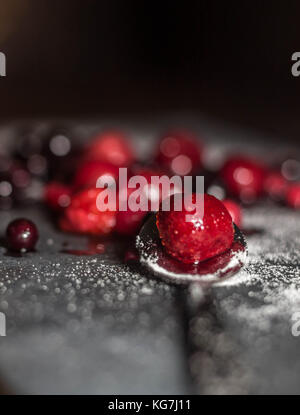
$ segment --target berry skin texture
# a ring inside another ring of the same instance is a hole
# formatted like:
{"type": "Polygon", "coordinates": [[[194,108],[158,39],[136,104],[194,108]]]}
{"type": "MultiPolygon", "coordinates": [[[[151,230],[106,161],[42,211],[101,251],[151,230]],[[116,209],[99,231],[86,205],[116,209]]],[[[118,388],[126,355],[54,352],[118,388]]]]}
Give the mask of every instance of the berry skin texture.
{"type": "MultiPolygon", "coordinates": [[[[186,222],[186,214],[193,214],[193,211],[186,207],[181,211],[159,211],[156,216],[157,220],[157,225],[162,243],[168,254],[180,261],[186,263],[199,263],[222,253],[229,249],[233,242],[234,236],[234,230],[231,217],[227,210],[221,201],[210,195],[204,194],[204,215],[201,220],[198,213],[194,211],[194,216],[190,222],[186,222]]],[[[196,198],[194,193],[192,199],[193,204],[196,198]]],[[[174,208],[172,201],[173,197],[171,197],[171,209],[174,208]]]]}
{"type": "Polygon", "coordinates": [[[36,225],[31,221],[27,219],[20,218],[13,221],[8,225],[6,232],[6,238],[8,247],[13,251],[18,252],[24,252],[33,250],[39,237],[38,231],[36,225]]]}
{"type": "Polygon", "coordinates": [[[156,157],[156,161],[159,166],[162,166],[173,174],[182,176],[197,172],[201,168],[202,162],[201,164],[202,149],[200,144],[196,137],[191,132],[180,130],[175,131],[170,131],[163,135],[160,142],[156,157]]]}
{"type": "Polygon", "coordinates": [[[226,200],[222,200],[222,202],[228,211],[231,217],[233,222],[239,227],[242,225],[242,212],[241,208],[237,203],[230,199],[224,199],[226,200]]]}
{"type": "Polygon", "coordinates": [[[296,183],[292,185],[291,185],[288,190],[286,194],[286,201],[288,205],[289,206],[295,209],[300,209],[300,183],[296,183]]]}
{"type": "Polygon", "coordinates": [[[87,147],[85,154],[86,159],[91,160],[96,160],[108,163],[118,167],[129,167],[133,163],[135,158],[132,149],[130,148],[129,141],[126,135],[120,131],[114,130],[109,130],[98,134],[87,147]]]}
{"type": "Polygon", "coordinates": [[[231,158],[226,162],[221,170],[221,177],[229,194],[238,198],[245,203],[252,203],[263,194],[264,186],[265,170],[262,165],[250,159],[243,157],[234,157],[236,158],[231,158]]]}
{"type": "Polygon", "coordinates": [[[62,230],[69,232],[98,235],[107,235],[114,229],[116,222],[116,211],[108,210],[103,212],[98,210],[97,205],[97,197],[104,189],[96,189],[92,188],[83,190],[72,197],[71,204],[64,211],[64,216],[61,218],[59,223],[62,230]]]}
{"type": "Polygon", "coordinates": [[[78,169],[75,175],[74,180],[74,187],[78,189],[83,188],[88,188],[95,187],[98,179],[105,176],[107,180],[110,177],[116,181],[117,181],[119,172],[119,168],[109,163],[99,161],[95,160],[90,160],[92,161],[87,161],[82,164],[78,169]]]}
{"type": "Polygon", "coordinates": [[[45,186],[44,193],[44,199],[47,205],[53,210],[57,211],[61,211],[68,207],[71,201],[71,195],[72,193],[70,188],[58,182],[51,182],[45,186]]]}

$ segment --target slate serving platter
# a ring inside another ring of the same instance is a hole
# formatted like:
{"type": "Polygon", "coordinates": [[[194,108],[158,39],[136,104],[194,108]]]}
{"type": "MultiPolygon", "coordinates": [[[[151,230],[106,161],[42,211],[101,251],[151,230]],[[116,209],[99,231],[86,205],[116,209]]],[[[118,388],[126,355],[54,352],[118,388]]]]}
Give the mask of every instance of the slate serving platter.
{"type": "MultiPolygon", "coordinates": [[[[157,394],[300,393],[300,338],[292,335],[293,316],[300,308],[300,213],[268,202],[264,202],[246,210],[245,228],[257,231],[248,234],[249,262],[246,268],[229,281],[214,287],[206,301],[196,310],[191,306],[193,294],[186,288],[172,286],[152,278],[137,266],[123,263],[121,243],[113,240],[106,243],[106,253],[92,256],[77,256],[60,252],[66,244],[73,249],[84,249],[88,242],[86,237],[66,235],[57,230],[45,211],[40,206],[0,213],[0,232],[4,231],[7,224],[13,217],[24,216],[33,219],[39,228],[41,237],[36,252],[20,257],[7,256],[4,248],[0,248],[0,311],[6,314],[7,336],[0,338],[0,375],[2,392],[44,394],[157,394]]],[[[153,144],[148,138],[167,126],[177,124],[178,116],[185,125],[201,132],[209,145],[229,152],[238,148],[253,154],[269,153],[266,142],[259,134],[235,129],[212,120],[185,114],[175,114],[158,119],[118,120],[67,121],[83,140],[94,130],[116,124],[132,132],[139,152],[144,155],[153,144]]],[[[0,140],[5,136],[4,132],[15,126],[11,124],[0,130],[0,140]]]]}

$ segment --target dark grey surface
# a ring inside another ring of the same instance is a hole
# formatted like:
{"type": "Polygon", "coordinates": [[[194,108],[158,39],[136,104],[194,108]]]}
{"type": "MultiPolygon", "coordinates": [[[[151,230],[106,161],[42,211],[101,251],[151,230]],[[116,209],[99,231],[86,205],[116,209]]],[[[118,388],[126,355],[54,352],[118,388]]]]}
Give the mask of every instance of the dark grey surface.
{"type": "MultiPolygon", "coordinates": [[[[0,288],[1,295],[0,308],[7,316],[7,336],[0,338],[0,366],[3,379],[13,391],[24,393],[154,393],[189,393],[189,385],[183,343],[182,316],[176,300],[176,291],[168,285],[152,280],[123,264],[113,247],[114,243],[107,245],[107,254],[91,256],[77,256],[59,253],[67,240],[71,248],[86,248],[87,238],[69,236],[58,232],[41,212],[34,210],[23,211],[22,215],[35,220],[42,236],[36,253],[31,253],[19,258],[1,255],[0,263],[1,267],[0,288]]],[[[11,218],[2,216],[1,223],[5,223],[11,218]]]]}
{"type": "MultiPolygon", "coordinates": [[[[59,253],[64,242],[68,240],[70,248],[85,248],[87,241],[85,237],[68,236],[57,231],[41,208],[0,214],[1,233],[13,216],[27,216],[37,223],[41,236],[37,252],[18,258],[6,256],[4,248],[0,254],[0,310],[7,315],[7,337],[0,337],[0,378],[12,392],[33,393],[160,393],[299,393],[300,376],[299,337],[293,337],[291,330],[293,313],[300,311],[299,271],[300,249],[299,213],[285,208],[267,204],[249,209],[245,212],[245,227],[260,228],[264,232],[248,235],[249,261],[247,269],[213,289],[209,300],[188,324],[189,296],[181,289],[149,278],[137,269],[132,269],[123,264],[115,249],[115,244],[108,245],[106,254],[88,257],[80,257],[59,253]],[[189,325],[189,350],[185,343],[189,325]],[[194,386],[188,373],[188,365],[191,370],[194,386]]],[[[147,156],[150,143],[147,138],[164,127],[178,121],[199,130],[208,142],[207,160],[217,164],[221,153],[242,148],[252,154],[271,154],[263,139],[259,134],[235,130],[208,120],[202,120],[181,114],[170,117],[163,122],[149,118],[142,121],[114,121],[74,124],[74,128],[83,138],[99,127],[116,124],[133,131],[134,138],[139,138],[136,148],[143,157],[147,156]]],[[[8,137],[3,128],[0,132],[0,138],[8,137]]]]}

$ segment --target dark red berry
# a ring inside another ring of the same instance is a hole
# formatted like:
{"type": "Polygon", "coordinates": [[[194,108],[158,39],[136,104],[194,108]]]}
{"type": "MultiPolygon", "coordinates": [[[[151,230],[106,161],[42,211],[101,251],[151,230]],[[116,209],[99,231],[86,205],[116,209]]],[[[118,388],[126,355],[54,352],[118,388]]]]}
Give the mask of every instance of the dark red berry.
{"type": "Polygon", "coordinates": [[[115,226],[116,222],[116,211],[114,210],[114,206],[108,206],[106,211],[99,211],[97,204],[97,198],[104,189],[97,189],[93,188],[91,189],[86,189],[74,195],[71,200],[71,204],[64,211],[64,215],[60,220],[60,226],[62,230],[70,232],[102,235],[109,234],[115,226]]]}
{"type": "Polygon", "coordinates": [[[229,194],[237,197],[242,201],[246,203],[254,202],[258,197],[262,195],[264,187],[265,169],[260,163],[244,157],[236,157],[228,159],[223,167],[220,174],[223,181],[229,194]]]}
{"type": "Polygon", "coordinates": [[[292,185],[291,185],[288,190],[286,194],[286,201],[289,206],[295,209],[300,209],[300,183],[296,183],[292,185]]]}
{"type": "MultiPolygon", "coordinates": [[[[175,211],[173,203],[171,203],[171,211],[159,211],[157,214],[157,225],[162,243],[168,253],[180,261],[187,263],[198,263],[226,251],[232,244],[234,236],[234,230],[231,217],[227,210],[221,201],[210,195],[204,194],[204,215],[202,219],[200,214],[192,210],[189,206],[180,211],[175,211]],[[192,221],[186,222],[186,214],[193,215],[192,221]]],[[[191,202],[195,203],[197,195],[193,194],[191,202]]],[[[172,195],[171,201],[175,198],[172,195]]]]}
{"type": "Polygon", "coordinates": [[[151,211],[151,204],[155,205],[156,202],[159,205],[161,201],[169,197],[175,193],[182,193],[182,185],[177,185],[165,186],[162,185],[157,181],[153,179],[155,177],[161,181],[162,177],[168,178],[168,175],[161,170],[156,169],[144,168],[137,168],[133,170],[133,175],[141,176],[146,179],[146,184],[142,188],[143,193],[148,200],[148,211],[151,211]]]}
{"type": "Polygon", "coordinates": [[[115,130],[110,130],[98,134],[94,138],[90,144],[86,147],[85,157],[90,160],[96,160],[112,164],[118,167],[128,167],[133,163],[134,159],[134,155],[129,143],[127,136],[123,132],[115,130]]]}
{"type": "Polygon", "coordinates": [[[9,224],[6,231],[6,236],[7,242],[9,249],[19,252],[24,252],[33,250],[39,237],[37,228],[33,222],[27,219],[16,219],[9,224]]]}
{"type": "Polygon", "coordinates": [[[222,200],[222,202],[228,211],[231,217],[233,222],[239,227],[241,226],[242,222],[242,212],[241,208],[237,203],[230,199],[224,199],[226,200],[222,200]]]}
{"type": "Polygon", "coordinates": [[[45,186],[44,193],[44,199],[46,203],[51,209],[59,211],[64,209],[70,205],[71,199],[71,195],[72,193],[70,188],[69,187],[57,182],[50,182],[45,186]]]}
{"type": "Polygon", "coordinates": [[[147,212],[140,211],[134,212],[130,210],[125,211],[117,212],[116,219],[116,224],[115,231],[121,234],[128,235],[132,235],[137,234],[142,224],[143,220],[147,213],[147,212]]]}
{"type": "Polygon", "coordinates": [[[126,202],[126,210],[118,210],[116,214],[116,222],[115,231],[120,234],[127,235],[133,235],[137,233],[142,224],[143,220],[147,213],[147,211],[142,211],[140,210],[135,212],[131,210],[128,203],[128,199],[135,190],[136,189],[126,188],[124,189],[120,189],[119,194],[119,198],[125,202],[126,202]]]}
{"type": "Polygon", "coordinates": [[[79,167],[75,175],[74,184],[75,188],[82,188],[86,187],[87,188],[96,187],[97,180],[101,178],[105,178],[109,182],[110,178],[117,182],[119,172],[119,168],[109,163],[99,161],[95,160],[91,160],[84,163],[79,167]]]}
{"type": "Polygon", "coordinates": [[[189,175],[198,171],[201,167],[201,159],[202,149],[199,140],[191,133],[187,131],[180,130],[176,131],[171,131],[163,135],[163,136],[160,142],[156,157],[156,162],[161,166],[169,170],[172,174],[184,176],[185,175],[189,175]]]}

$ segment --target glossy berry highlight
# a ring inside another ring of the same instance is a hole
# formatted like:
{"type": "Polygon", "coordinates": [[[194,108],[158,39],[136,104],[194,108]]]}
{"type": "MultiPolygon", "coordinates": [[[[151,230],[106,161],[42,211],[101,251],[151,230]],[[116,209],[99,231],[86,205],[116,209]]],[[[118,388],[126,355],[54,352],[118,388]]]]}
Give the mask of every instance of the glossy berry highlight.
{"type": "Polygon", "coordinates": [[[7,244],[9,249],[16,252],[23,252],[30,251],[34,250],[34,249],[39,237],[38,231],[36,225],[31,221],[27,219],[20,218],[13,221],[8,225],[6,232],[6,238],[7,244]]]}
{"type": "Polygon", "coordinates": [[[286,194],[286,201],[288,205],[289,206],[295,209],[300,209],[300,183],[296,183],[292,185],[291,185],[288,190],[286,194]]]}
{"type": "Polygon", "coordinates": [[[287,180],[285,178],[281,173],[280,171],[271,171],[266,174],[264,181],[264,189],[266,194],[272,199],[276,201],[282,201],[284,198],[288,188],[289,184],[287,180]]]}
{"type": "MultiPolygon", "coordinates": [[[[186,263],[199,263],[222,253],[229,249],[232,244],[234,237],[234,230],[231,217],[227,210],[221,201],[210,195],[204,194],[204,215],[203,217],[189,206],[185,206],[181,211],[175,211],[173,202],[174,196],[171,197],[171,211],[159,211],[156,216],[157,220],[157,227],[160,235],[161,241],[168,254],[180,261],[186,263]],[[187,214],[192,216],[191,221],[186,221],[187,214]]],[[[197,195],[193,194],[191,202],[195,203],[197,195]]]]}
{"type": "Polygon", "coordinates": [[[243,157],[235,157],[227,160],[222,169],[220,175],[226,187],[226,189],[231,196],[238,197],[243,203],[251,203],[257,200],[262,195],[264,188],[265,168],[259,163],[251,159],[243,157]]]}

